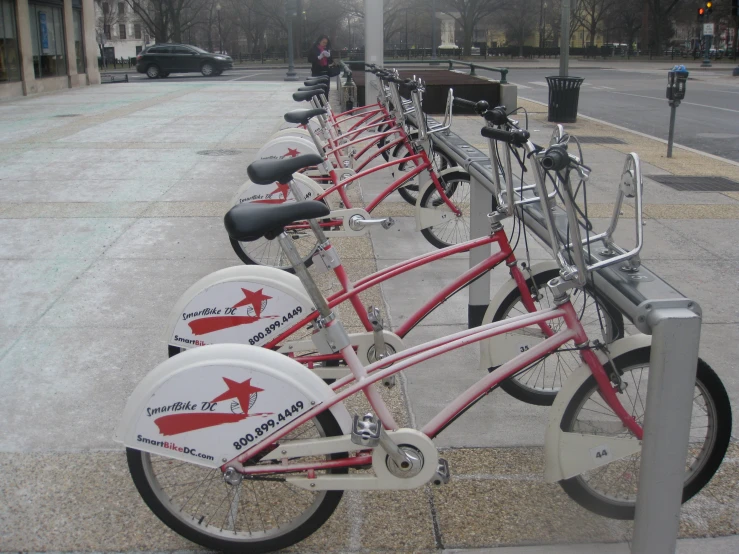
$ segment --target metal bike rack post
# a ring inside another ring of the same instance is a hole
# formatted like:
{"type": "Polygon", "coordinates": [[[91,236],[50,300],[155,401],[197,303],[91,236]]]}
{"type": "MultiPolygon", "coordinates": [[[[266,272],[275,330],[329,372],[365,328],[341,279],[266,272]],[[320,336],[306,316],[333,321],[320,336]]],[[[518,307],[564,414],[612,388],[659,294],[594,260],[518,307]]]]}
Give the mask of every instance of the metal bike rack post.
{"type": "Polygon", "coordinates": [[[652,344],[643,443],[632,550],[632,554],[670,554],[675,552],[687,455],[701,326],[701,317],[689,309],[679,307],[662,309],[655,306],[645,318],[652,331],[652,344]]]}

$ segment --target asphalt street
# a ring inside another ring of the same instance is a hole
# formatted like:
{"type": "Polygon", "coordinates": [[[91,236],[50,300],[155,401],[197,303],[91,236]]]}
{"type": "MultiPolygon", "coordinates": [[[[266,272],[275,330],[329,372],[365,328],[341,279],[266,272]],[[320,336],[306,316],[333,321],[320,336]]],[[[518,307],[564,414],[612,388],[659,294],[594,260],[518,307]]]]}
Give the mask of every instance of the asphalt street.
{"type": "MultiPolygon", "coordinates": [[[[585,78],[580,93],[578,113],[664,139],[668,138],[670,111],[665,95],[667,79],[666,71],[623,69],[590,69],[571,74],[585,78]]],[[[739,78],[732,77],[730,71],[697,72],[693,71],[687,84],[685,101],[677,108],[675,142],[680,144],[739,162],[739,78]]],[[[512,69],[508,79],[518,86],[518,96],[545,103],[548,101],[548,87],[545,77],[557,74],[555,69],[512,69]]]]}
{"type": "MultiPolygon", "coordinates": [[[[619,69],[579,69],[575,74],[585,79],[581,89],[578,113],[667,140],[668,136],[670,109],[665,96],[666,70],[639,68],[619,69]]],[[[686,98],[677,110],[675,138],[676,143],[739,162],[739,78],[731,77],[731,71],[693,71],[688,81],[686,98]]],[[[530,69],[513,68],[509,74],[509,81],[517,85],[519,97],[546,103],[548,99],[546,76],[556,74],[555,69],[530,69]]],[[[166,79],[173,82],[208,81],[283,81],[286,69],[256,69],[244,68],[225,72],[222,76],[206,78],[199,74],[174,74],[166,79]]],[[[131,69],[129,79],[135,82],[155,82],[131,69]]],[[[308,69],[297,69],[299,83],[311,75],[308,69]]]]}

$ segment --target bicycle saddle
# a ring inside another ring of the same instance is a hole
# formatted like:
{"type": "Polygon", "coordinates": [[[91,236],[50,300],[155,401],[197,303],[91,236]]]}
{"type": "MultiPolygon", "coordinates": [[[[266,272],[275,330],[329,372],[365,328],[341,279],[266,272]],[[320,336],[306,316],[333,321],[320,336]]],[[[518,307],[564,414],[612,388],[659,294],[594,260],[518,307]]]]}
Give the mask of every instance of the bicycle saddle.
{"type": "Polygon", "coordinates": [[[316,76],[318,77],[313,77],[305,80],[304,83],[305,86],[309,86],[317,84],[328,83],[329,81],[329,77],[325,76],[316,76]]]}
{"type": "Polygon", "coordinates": [[[316,201],[305,201],[303,202],[292,202],[279,205],[270,205],[246,202],[233,207],[224,217],[224,224],[228,234],[231,239],[242,242],[248,242],[257,240],[262,237],[272,240],[282,232],[285,226],[293,222],[327,216],[331,211],[326,204],[316,201]]]}
{"type": "Polygon", "coordinates": [[[249,165],[247,169],[247,173],[251,181],[256,184],[265,185],[277,182],[282,183],[288,183],[291,179],[293,174],[301,169],[321,164],[325,160],[317,154],[305,154],[292,158],[286,158],[275,160],[266,159],[264,160],[258,160],[249,165]]]}
{"type": "Polygon", "coordinates": [[[307,101],[316,96],[323,93],[323,90],[311,90],[307,91],[295,92],[292,96],[295,101],[307,101]]]}
{"type": "Polygon", "coordinates": [[[324,92],[324,93],[328,93],[328,85],[324,84],[317,84],[315,85],[300,87],[298,90],[299,92],[316,90],[320,90],[324,92]]]}
{"type": "Polygon", "coordinates": [[[305,109],[293,110],[284,114],[284,118],[285,122],[303,125],[307,125],[308,121],[312,118],[319,115],[325,115],[327,112],[325,108],[317,108],[313,109],[305,109]]]}

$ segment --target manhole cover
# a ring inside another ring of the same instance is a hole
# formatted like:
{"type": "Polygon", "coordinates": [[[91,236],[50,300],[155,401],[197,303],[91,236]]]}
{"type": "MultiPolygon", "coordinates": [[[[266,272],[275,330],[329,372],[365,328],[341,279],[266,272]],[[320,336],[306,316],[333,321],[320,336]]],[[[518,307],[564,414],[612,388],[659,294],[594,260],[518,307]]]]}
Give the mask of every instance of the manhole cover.
{"type": "Polygon", "coordinates": [[[215,149],[217,150],[208,150],[198,151],[197,154],[207,156],[230,156],[237,155],[241,153],[241,151],[237,150],[215,149]]]}
{"type": "Polygon", "coordinates": [[[55,117],[61,118],[76,117],[80,116],[82,114],[62,114],[54,116],[55,117]]]}
{"type": "Polygon", "coordinates": [[[623,140],[613,137],[605,136],[582,136],[574,135],[581,143],[600,144],[626,144],[623,140]]]}
{"type": "Polygon", "coordinates": [[[655,181],[680,191],[726,192],[727,191],[739,191],[739,183],[724,177],[702,176],[685,176],[663,175],[652,175],[647,177],[655,181]]]}

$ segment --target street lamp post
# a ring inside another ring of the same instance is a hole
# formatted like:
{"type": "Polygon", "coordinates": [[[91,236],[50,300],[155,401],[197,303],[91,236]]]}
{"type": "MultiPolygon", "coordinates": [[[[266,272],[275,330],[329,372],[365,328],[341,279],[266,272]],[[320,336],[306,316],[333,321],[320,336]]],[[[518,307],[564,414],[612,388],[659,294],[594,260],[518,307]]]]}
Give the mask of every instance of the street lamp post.
{"type": "Polygon", "coordinates": [[[286,0],[285,6],[286,10],[286,15],[288,34],[288,61],[289,65],[287,73],[284,79],[286,81],[297,81],[298,77],[295,71],[294,65],[293,44],[293,37],[292,26],[293,16],[297,7],[295,0],[286,0]]]}
{"type": "Polygon", "coordinates": [[[432,59],[437,59],[437,48],[435,39],[436,27],[435,21],[436,19],[436,0],[432,0],[431,7],[431,32],[432,54],[432,59]]]}
{"type": "Polygon", "coordinates": [[[221,20],[220,16],[221,6],[219,2],[216,6],[217,18],[218,23],[219,45],[219,53],[223,55],[223,44],[221,30],[221,20]]]}

